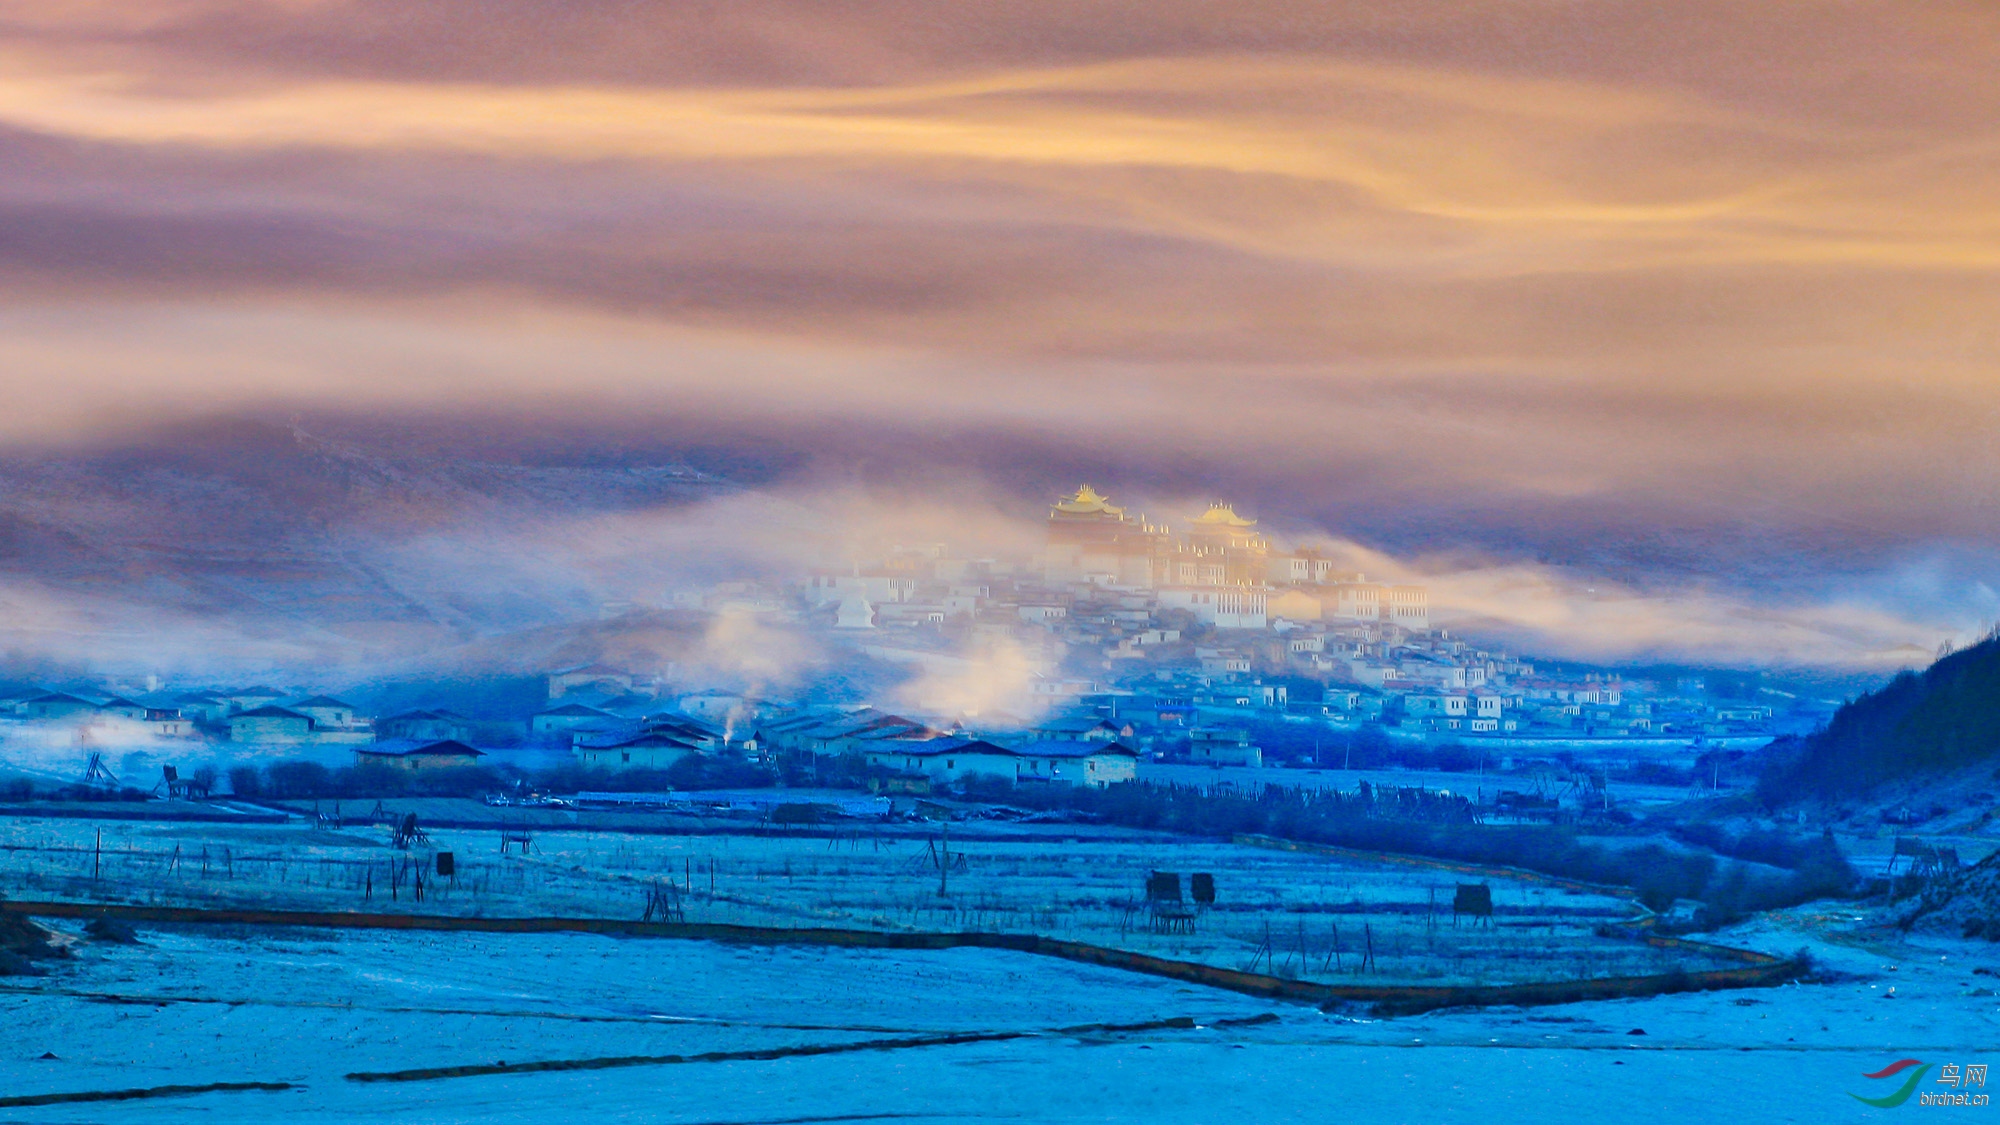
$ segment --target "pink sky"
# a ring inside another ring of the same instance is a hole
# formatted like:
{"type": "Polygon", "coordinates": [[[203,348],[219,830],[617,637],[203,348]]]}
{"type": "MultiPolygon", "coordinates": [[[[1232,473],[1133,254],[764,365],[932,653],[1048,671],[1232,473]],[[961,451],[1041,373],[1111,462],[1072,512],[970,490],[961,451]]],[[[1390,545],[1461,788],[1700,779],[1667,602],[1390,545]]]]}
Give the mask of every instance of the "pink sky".
{"type": "Polygon", "coordinates": [[[799,442],[854,426],[1032,442],[1094,458],[1128,448],[1138,479],[1180,458],[1243,469],[1273,511],[1451,513],[1480,523],[1482,547],[1569,521],[1577,537],[1651,526],[1808,536],[1820,551],[1991,550],[2000,398],[2000,11],[1985,3],[1584,4],[1491,2],[1250,5],[980,1],[604,5],[517,0],[475,5],[379,0],[0,0],[0,362],[9,391],[0,444],[109,439],[183,415],[283,410],[451,419],[521,416],[626,430],[654,419],[799,442]]]}

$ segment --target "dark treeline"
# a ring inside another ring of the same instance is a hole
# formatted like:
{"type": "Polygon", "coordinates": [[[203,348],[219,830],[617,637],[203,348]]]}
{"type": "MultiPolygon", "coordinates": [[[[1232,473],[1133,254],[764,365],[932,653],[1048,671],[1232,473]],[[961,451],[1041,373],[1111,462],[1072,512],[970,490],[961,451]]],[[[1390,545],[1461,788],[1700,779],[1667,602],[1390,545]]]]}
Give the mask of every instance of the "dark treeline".
{"type": "Polygon", "coordinates": [[[1855,883],[1854,873],[1831,841],[1818,838],[1766,846],[1766,855],[1792,859],[1782,872],[1762,872],[1719,860],[1711,850],[1678,850],[1656,844],[1616,847],[1584,840],[1570,827],[1535,825],[1478,825],[1456,818],[1429,820],[1377,815],[1381,810],[1346,794],[1322,794],[1272,787],[1256,797],[1206,793],[1190,788],[1129,784],[1100,789],[1038,786],[1022,788],[1001,782],[968,785],[968,795],[1034,809],[1066,810],[1103,823],[1208,836],[1262,834],[1286,839],[1521,868],[1578,880],[1633,888],[1650,908],[1663,910],[1682,897],[1706,903],[1711,924],[1761,910],[1847,893],[1855,883]]]}
{"type": "Polygon", "coordinates": [[[1769,749],[1757,792],[1767,806],[1775,807],[1808,797],[1828,798],[1860,794],[1888,781],[1913,774],[1947,770],[1991,760],[2000,750],[2000,638],[1990,635],[1976,645],[1942,657],[1922,673],[1904,672],[1880,689],[1842,706],[1825,729],[1806,737],[1783,740],[1769,749]]]}
{"type": "Polygon", "coordinates": [[[1685,843],[1749,862],[1796,870],[1821,861],[1828,845],[1824,837],[1798,836],[1774,829],[1753,830],[1734,835],[1716,824],[1704,822],[1667,825],[1665,830],[1675,838],[1685,843]]]}
{"type": "MultiPolygon", "coordinates": [[[[1335,731],[1298,723],[1260,721],[1249,724],[1251,740],[1263,750],[1267,762],[1284,762],[1330,769],[1401,769],[1466,773],[1496,769],[1499,755],[1490,749],[1455,740],[1435,742],[1393,738],[1381,723],[1365,723],[1355,729],[1335,731]]],[[[1620,779],[1648,784],[1687,785],[1694,776],[1689,770],[1660,762],[1641,761],[1615,775],[1620,779]]],[[[1573,751],[1560,750],[1550,755],[1557,764],[1570,769],[1582,768],[1573,751]]],[[[1186,739],[1166,743],[1169,752],[1185,752],[1186,739]]],[[[1496,774],[1495,785],[1507,783],[1505,778],[1496,774]]]]}
{"type": "Polygon", "coordinates": [[[572,765],[536,772],[482,767],[409,771],[379,766],[331,768],[309,760],[280,761],[261,768],[244,764],[228,770],[229,791],[240,797],[283,799],[396,797],[401,796],[474,796],[527,790],[550,793],[573,793],[581,791],[632,792],[768,787],[778,780],[777,772],[748,763],[739,757],[690,755],[664,770],[588,770],[572,765]]]}

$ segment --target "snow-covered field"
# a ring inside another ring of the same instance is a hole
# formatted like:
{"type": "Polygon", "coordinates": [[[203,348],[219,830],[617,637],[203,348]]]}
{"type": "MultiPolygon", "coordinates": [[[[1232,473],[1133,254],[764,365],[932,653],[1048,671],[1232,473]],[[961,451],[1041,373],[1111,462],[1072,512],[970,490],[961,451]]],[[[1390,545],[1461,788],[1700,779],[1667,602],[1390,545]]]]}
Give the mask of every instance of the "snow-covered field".
{"type": "Polygon", "coordinates": [[[1906,1056],[1937,1065],[2000,1062],[2000,1006],[1979,968],[2000,967],[2000,945],[1898,942],[1849,934],[1844,916],[1801,912],[1749,925],[1729,939],[1785,953],[1803,944],[1843,976],[1831,983],[1525,1010],[1461,1011],[1390,1020],[1327,1013],[1027,955],[982,950],[912,953],[816,948],[747,949],[698,942],[604,937],[142,928],[142,946],[88,944],[51,978],[7,981],[0,999],[0,1096],[236,1081],[290,1083],[289,1090],[3,1109],[0,1120],[27,1122],[808,1122],[812,1121],[1425,1122],[1562,1121],[1580,1112],[1612,1113],[1622,1122],[1888,1120],[1916,1109],[1872,1110],[1847,1096],[1888,1092],[1861,1076],[1906,1056]],[[942,1032],[1031,1032],[1020,1039],[844,1054],[368,1083],[346,1079],[350,1072],[823,1045],[942,1032]],[[1089,1023],[1131,1023],[1191,1016],[1201,1027],[1122,1033],[1054,1030],[1089,1023]],[[1267,1025],[1217,1025],[1267,1012],[1279,1017],[1267,1025]]]}
{"type": "Polygon", "coordinates": [[[777,926],[1030,933],[1314,980],[1354,980],[1361,958],[1372,949],[1367,983],[1486,984],[1708,969],[1722,964],[1697,954],[1595,935],[1597,925],[1631,917],[1635,908],[1619,898],[1535,882],[1202,841],[929,841],[854,834],[843,838],[540,833],[529,856],[500,854],[497,832],[435,830],[429,844],[407,852],[390,848],[386,827],[317,832],[302,825],[228,825],[14,819],[0,822],[0,892],[14,897],[179,905],[639,919],[651,888],[677,883],[688,921],[777,926]],[[1141,902],[1147,873],[1156,869],[1214,875],[1218,902],[1200,914],[1192,935],[1153,933],[1141,902]],[[1498,916],[1493,926],[1452,925],[1450,904],[1458,881],[1491,881],[1498,916]],[[432,872],[437,849],[455,854],[456,879],[428,878],[424,900],[415,900],[412,867],[432,872]]]}

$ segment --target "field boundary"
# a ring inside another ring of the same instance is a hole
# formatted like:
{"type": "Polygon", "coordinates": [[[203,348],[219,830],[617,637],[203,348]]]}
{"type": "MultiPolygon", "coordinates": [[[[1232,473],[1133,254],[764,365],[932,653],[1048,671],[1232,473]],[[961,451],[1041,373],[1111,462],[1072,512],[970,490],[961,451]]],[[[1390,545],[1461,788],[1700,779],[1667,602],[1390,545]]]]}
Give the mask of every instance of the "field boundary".
{"type": "Polygon", "coordinates": [[[93,802],[65,802],[31,806],[16,804],[0,804],[0,817],[27,819],[39,818],[97,820],[170,824],[188,823],[244,825],[283,824],[299,819],[299,814],[286,812],[243,813],[210,810],[186,802],[172,809],[142,810],[125,807],[107,809],[93,802]]]}
{"type": "MultiPolygon", "coordinates": [[[[1257,997],[1328,1006],[1368,1004],[1385,1014],[1412,1014],[1441,1008],[1475,1006],[1536,1006],[1593,1000],[1644,997],[1666,993],[1775,986],[1800,976],[1805,966],[1758,952],[1728,951],[1751,964],[1736,968],[1627,977],[1586,978],[1512,985],[1452,986],[1326,984],[1165,958],[1124,950],[1026,934],[769,927],[700,922],[640,922],[603,918],[535,917],[469,917],[438,915],[196,908],[47,901],[0,901],[0,912],[42,917],[89,918],[107,917],[130,922],[489,933],[587,933],[763,945],[814,945],[853,948],[928,950],[983,948],[1034,954],[1193,983],[1257,997]]],[[[1722,948],[1647,935],[1648,943],[1679,946],[1705,952],[1722,948]]]]}
{"type": "Polygon", "coordinates": [[[203,1084],[166,1086],[99,1091],[88,1091],[0,1097],[0,1108],[10,1108],[186,1096],[214,1092],[262,1091],[279,1092],[295,1089],[294,1084],[281,1082],[219,1082],[203,1084]]]}
{"type": "Polygon", "coordinates": [[[1240,845],[1295,852],[1318,854],[1372,863],[1383,863],[1423,867],[1463,874],[1509,879],[1616,898],[1637,904],[1637,893],[1629,887],[1581,881],[1516,867],[1478,863],[1405,853],[1378,851],[1287,839],[1257,834],[1235,834],[1230,842],[1240,845]]]}
{"type": "Polygon", "coordinates": [[[1241,833],[1231,838],[1233,843],[1289,851],[1321,854],[1374,863],[1391,863],[1535,883],[1618,898],[1631,904],[1639,914],[1621,925],[1611,927],[1612,934],[1659,948],[1677,949],[1756,966],[1780,965],[1784,960],[1769,954],[1651,932],[1658,916],[1641,902],[1632,888],[1584,882],[1513,867],[1479,864],[1401,853],[1380,852],[1241,833]]]}

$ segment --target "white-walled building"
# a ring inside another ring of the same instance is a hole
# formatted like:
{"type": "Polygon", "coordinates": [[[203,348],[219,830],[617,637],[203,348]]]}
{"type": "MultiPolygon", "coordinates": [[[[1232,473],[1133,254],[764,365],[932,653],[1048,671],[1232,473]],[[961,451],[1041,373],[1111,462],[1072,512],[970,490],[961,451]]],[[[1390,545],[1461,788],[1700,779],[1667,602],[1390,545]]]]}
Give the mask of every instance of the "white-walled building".
{"type": "Polygon", "coordinates": [[[635,733],[579,736],[571,751],[579,765],[587,769],[624,770],[638,769],[665,770],[691,755],[700,755],[701,749],[664,732],[648,730],[635,733]]]}
{"type": "Polygon", "coordinates": [[[1382,619],[1407,629],[1422,631],[1429,628],[1428,594],[1426,587],[1409,585],[1390,586],[1384,591],[1381,604],[1382,619]]]}
{"type": "Polygon", "coordinates": [[[923,774],[935,782],[947,783],[983,776],[1015,782],[1041,782],[1102,787],[1136,778],[1137,753],[1120,743],[1097,740],[1045,740],[1009,747],[983,740],[939,739],[867,749],[864,753],[869,764],[883,768],[923,774]]]}
{"type": "Polygon", "coordinates": [[[1217,628],[1262,630],[1268,626],[1267,605],[1268,591],[1254,587],[1204,586],[1170,586],[1159,589],[1159,601],[1162,608],[1188,609],[1198,620],[1217,628]]]}

